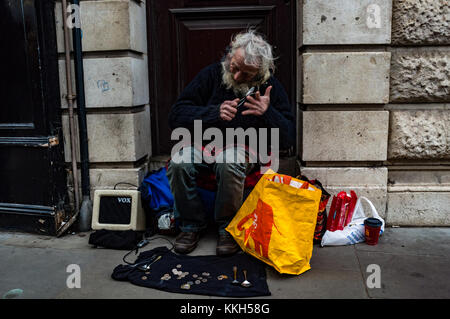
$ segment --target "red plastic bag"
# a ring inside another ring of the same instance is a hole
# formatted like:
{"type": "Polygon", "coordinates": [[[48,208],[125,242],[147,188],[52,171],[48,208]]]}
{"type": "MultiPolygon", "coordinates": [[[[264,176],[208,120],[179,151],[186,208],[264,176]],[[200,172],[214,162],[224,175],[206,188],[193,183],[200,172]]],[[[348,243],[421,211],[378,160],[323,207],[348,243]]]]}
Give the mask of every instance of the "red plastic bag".
{"type": "Polygon", "coordinates": [[[337,196],[333,196],[332,202],[328,216],[326,229],[330,231],[343,230],[345,226],[349,224],[352,219],[353,214],[357,200],[357,195],[352,189],[350,192],[350,196],[344,191],[340,192],[337,196]]]}

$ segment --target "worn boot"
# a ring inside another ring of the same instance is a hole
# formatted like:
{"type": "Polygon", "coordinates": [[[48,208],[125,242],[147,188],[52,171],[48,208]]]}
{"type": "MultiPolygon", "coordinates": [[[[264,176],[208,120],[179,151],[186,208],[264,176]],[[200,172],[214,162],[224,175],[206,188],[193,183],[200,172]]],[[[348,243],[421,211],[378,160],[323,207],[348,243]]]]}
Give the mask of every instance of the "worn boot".
{"type": "Polygon", "coordinates": [[[228,233],[222,233],[224,234],[219,234],[218,242],[217,243],[216,254],[219,256],[231,255],[239,251],[240,249],[239,245],[235,242],[234,238],[228,233]]]}
{"type": "Polygon", "coordinates": [[[182,254],[187,254],[193,251],[196,247],[199,241],[200,237],[200,233],[198,232],[181,232],[177,237],[175,241],[174,248],[177,253],[182,254]]]}

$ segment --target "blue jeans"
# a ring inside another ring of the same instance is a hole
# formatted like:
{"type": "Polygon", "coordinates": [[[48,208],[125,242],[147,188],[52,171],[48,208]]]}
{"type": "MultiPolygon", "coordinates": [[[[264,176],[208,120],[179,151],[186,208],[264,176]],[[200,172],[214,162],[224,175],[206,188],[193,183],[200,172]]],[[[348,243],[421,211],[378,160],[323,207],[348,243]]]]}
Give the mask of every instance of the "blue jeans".
{"type": "Polygon", "coordinates": [[[248,154],[243,148],[239,147],[228,148],[216,156],[214,162],[209,164],[202,160],[202,152],[193,147],[184,147],[179,153],[173,156],[168,166],[167,175],[174,198],[174,214],[180,223],[180,229],[184,232],[197,232],[207,228],[207,218],[202,201],[198,193],[196,179],[200,170],[207,168],[212,170],[215,174],[217,182],[217,190],[214,211],[214,219],[219,228],[219,234],[227,233],[225,229],[242,205],[243,199],[244,184],[246,176],[254,167],[255,163],[249,163],[248,154]]]}

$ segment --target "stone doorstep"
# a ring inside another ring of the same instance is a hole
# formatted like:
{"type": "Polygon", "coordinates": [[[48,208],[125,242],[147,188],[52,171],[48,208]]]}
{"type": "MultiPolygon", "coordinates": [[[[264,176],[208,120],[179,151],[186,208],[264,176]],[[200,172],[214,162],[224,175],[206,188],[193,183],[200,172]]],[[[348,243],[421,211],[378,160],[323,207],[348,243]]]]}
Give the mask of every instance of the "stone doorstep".
{"type": "MultiPolygon", "coordinates": [[[[297,168],[297,159],[294,155],[293,157],[284,157],[280,158],[279,169],[278,171],[282,174],[290,175],[294,177],[298,175],[297,168]]],[[[148,167],[149,171],[156,170],[166,165],[167,161],[170,159],[170,155],[160,155],[162,156],[157,156],[149,158],[148,167]]]]}

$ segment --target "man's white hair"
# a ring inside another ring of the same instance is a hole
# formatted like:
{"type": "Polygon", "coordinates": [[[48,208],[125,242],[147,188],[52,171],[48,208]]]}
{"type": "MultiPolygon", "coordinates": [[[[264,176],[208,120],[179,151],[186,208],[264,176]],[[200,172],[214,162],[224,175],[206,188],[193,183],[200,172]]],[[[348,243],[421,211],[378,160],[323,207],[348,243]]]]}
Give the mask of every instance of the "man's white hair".
{"type": "Polygon", "coordinates": [[[242,96],[253,86],[259,86],[268,80],[275,69],[273,53],[272,52],[272,46],[253,30],[249,30],[238,34],[234,36],[230,45],[230,50],[222,63],[223,74],[222,75],[222,80],[224,84],[228,89],[232,88],[236,95],[242,96]],[[230,71],[230,66],[231,58],[239,48],[244,50],[244,64],[258,67],[259,73],[252,80],[246,83],[236,83],[230,71]]]}
{"type": "Polygon", "coordinates": [[[275,71],[274,59],[272,51],[272,47],[262,36],[258,34],[252,29],[235,35],[231,42],[230,55],[233,56],[236,51],[241,48],[244,50],[244,62],[246,65],[257,66],[260,70],[260,75],[264,82],[268,80],[271,74],[275,71]]]}

